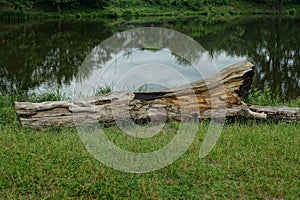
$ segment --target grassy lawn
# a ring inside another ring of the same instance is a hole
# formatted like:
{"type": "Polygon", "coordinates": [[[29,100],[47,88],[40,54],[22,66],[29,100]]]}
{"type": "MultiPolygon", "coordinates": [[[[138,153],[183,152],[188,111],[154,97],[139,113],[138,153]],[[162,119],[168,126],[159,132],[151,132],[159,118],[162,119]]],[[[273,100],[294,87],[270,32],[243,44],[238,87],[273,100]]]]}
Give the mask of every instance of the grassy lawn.
{"type": "MultiPolygon", "coordinates": [[[[30,198],[35,199],[95,198],[112,199],[201,199],[205,198],[212,199],[218,198],[235,199],[299,199],[300,183],[299,179],[300,123],[292,124],[281,123],[277,124],[258,124],[254,122],[225,125],[220,139],[215,147],[208,156],[202,159],[198,158],[199,149],[208,127],[207,123],[200,124],[196,138],[184,156],[169,166],[157,171],[145,174],[133,174],[122,172],[106,167],[92,157],[83,146],[75,129],[47,130],[42,132],[5,125],[1,127],[0,138],[1,149],[0,153],[1,159],[0,194],[1,198],[8,199],[30,198]]],[[[132,139],[126,140],[124,135],[117,127],[105,128],[106,135],[114,142],[129,150],[138,149],[150,149],[154,140],[148,139],[133,139],[137,140],[145,140],[140,143],[132,139]]],[[[167,136],[156,143],[164,144],[172,138],[177,127],[177,123],[171,123],[165,127],[162,134],[167,136]]]]}
{"type": "MultiPolygon", "coordinates": [[[[300,199],[300,193],[300,144],[300,123],[272,123],[268,122],[260,123],[252,121],[226,124],[219,140],[209,155],[201,159],[198,157],[201,146],[208,129],[208,123],[200,123],[196,138],[186,153],[179,159],[172,164],[160,170],[144,174],[134,174],[117,171],[102,164],[89,153],[83,145],[77,133],[75,128],[62,129],[52,129],[40,131],[20,127],[12,106],[14,101],[24,98],[22,94],[11,95],[2,93],[0,97],[0,171],[0,199],[132,199],[286,199],[300,199]]],[[[106,136],[120,148],[135,152],[150,152],[161,148],[173,139],[178,129],[178,123],[168,123],[161,132],[151,138],[145,139],[140,139],[128,136],[116,127],[104,128],[106,136]]],[[[248,102],[254,101],[260,104],[280,105],[278,101],[270,96],[269,92],[265,91],[265,96],[261,96],[258,91],[254,91],[248,98],[248,102]]],[[[41,101],[46,99],[59,100],[58,96],[44,95],[35,100],[41,101]]],[[[300,98],[283,105],[300,107],[300,98]]]]}

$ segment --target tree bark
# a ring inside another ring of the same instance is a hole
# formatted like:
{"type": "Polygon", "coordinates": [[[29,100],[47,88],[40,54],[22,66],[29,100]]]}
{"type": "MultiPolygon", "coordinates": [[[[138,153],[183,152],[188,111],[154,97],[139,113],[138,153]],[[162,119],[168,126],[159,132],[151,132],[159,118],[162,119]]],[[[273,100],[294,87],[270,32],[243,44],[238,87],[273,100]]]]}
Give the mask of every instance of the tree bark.
{"type": "Polygon", "coordinates": [[[159,123],[167,121],[187,121],[194,120],[217,119],[223,116],[227,118],[239,117],[291,121],[298,121],[300,118],[299,108],[275,107],[249,106],[245,104],[242,100],[248,93],[251,87],[253,76],[253,64],[247,61],[244,61],[231,66],[223,70],[219,73],[205,79],[197,81],[193,83],[168,90],[145,92],[114,92],[84,99],[73,101],[65,101],[34,103],[30,102],[15,102],[15,109],[22,125],[34,128],[52,127],[56,127],[60,126],[67,127],[84,124],[91,124],[100,123],[107,126],[119,123],[127,125],[131,125],[135,123],[145,124],[146,123],[159,123]]]}

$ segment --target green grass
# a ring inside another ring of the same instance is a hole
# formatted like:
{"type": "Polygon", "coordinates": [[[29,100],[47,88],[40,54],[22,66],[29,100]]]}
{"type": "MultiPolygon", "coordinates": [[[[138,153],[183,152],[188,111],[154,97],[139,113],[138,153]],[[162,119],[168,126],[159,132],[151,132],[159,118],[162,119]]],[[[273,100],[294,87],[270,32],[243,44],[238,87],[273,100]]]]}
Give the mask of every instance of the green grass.
{"type": "Polygon", "coordinates": [[[19,101],[26,98],[26,94],[20,91],[12,93],[13,94],[4,93],[0,91],[0,132],[2,127],[2,126],[6,125],[17,126],[18,124],[18,122],[15,114],[13,105],[15,101],[19,101]]]}
{"type": "Polygon", "coordinates": [[[106,94],[112,92],[112,87],[113,89],[112,83],[111,85],[107,84],[103,86],[98,86],[95,90],[95,92],[94,92],[97,97],[97,95],[106,94]]]}
{"type": "Polygon", "coordinates": [[[300,97],[290,100],[283,94],[277,91],[273,92],[272,93],[271,89],[266,87],[263,90],[259,90],[255,88],[250,92],[248,96],[245,100],[246,103],[255,105],[266,106],[283,106],[296,107],[300,107],[300,97]]]}
{"type": "MultiPolygon", "coordinates": [[[[208,129],[208,122],[200,123],[196,138],[185,154],[171,165],[157,171],[144,174],[134,174],[117,171],[98,162],[83,146],[75,128],[68,128],[48,129],[41,131],[20,127],[13,108],[13,102],[27,97],[24,93],[12,94],[1,93],[0,98],[0,171],[0,196],[4,199],[139,199],[276,199],[299,199],[300,183],[299,179],[300,123],[257,123],[253,121],[248,121],[240,123],[226,123],[220,138],[216,145],[207,157],[201,159],[198,157],[200,148],[208,129]]],[[[160,133],[148,139],[140,139],[128,136],[115,126],[104,129],[106,136],[120,148],[135,152],[148,152],[157,150],[169,143],[176,134],[179,124],[174,122],[166,125],[160,133]]],[[[299,105],[299,100],[295,100],[295,105],[299,105]]]]}
{"type": "Polygon", "coordinates": [[[289,107],[299,107],[300,109],[300,98],[296,98],[298,99],[291,100],[288,104],[289,107]]]}
{"type": "Polygon", "coordinates": [[[33,93],[29,95],[28,101],[35,102],[55,101],[67,100],[69,99],[65,93],[63,92],[61,92],[61,88],[59,85],[58,87],[50,89],[49,90],[49,91],[42,93],[33,93]]]}
{"type": "MultiPolygon", "coordinates": [[[[103,165],[93,158],[83,146],[74,129],[62,129],[57,132],[49,130],[42,132],[26,129],[15,128],[8,126],[3,127],[0,134],[1,156],[0,196],[5,199],[39,199],[43,198],[56,199],[76,198],[129,199],[200,199],[204,198],[213,199],[298,199],[300,189],[299,172],[300,132],[299,134],[300,124],[244,124],[234,124],[226,125],[220,139],[215,147],[209,155],[202,159],[198,158],[199,150],[207,129],[208,125],[204,123],[199,126],[196,139],[184,156],[169,166],[157,171],[145,174],[133,174],[117,171],[103,165]]],[[[105,133],[113,142],[131,150],[149,150],[154,145],[163,145],[173,137],[176,126],[169,125],[164,131],[165,136],[154,141],[143,139],[125,138],[124,134],[117,128],[113,127],[105,129],[105,133]]]]}

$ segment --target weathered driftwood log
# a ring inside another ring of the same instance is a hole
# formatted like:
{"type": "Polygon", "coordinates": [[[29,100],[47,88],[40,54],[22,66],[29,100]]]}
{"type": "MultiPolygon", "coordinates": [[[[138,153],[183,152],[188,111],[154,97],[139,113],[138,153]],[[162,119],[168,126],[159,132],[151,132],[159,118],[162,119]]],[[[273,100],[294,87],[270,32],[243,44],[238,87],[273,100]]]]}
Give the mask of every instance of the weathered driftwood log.
{"type": "Polygon", "coordinates": [[[242,102],[242,98],[246,96],[251,87],[253,75],[253,64],[247,61],[244,61],[231,66],[212,76],[203,80],[197,81],[191,84],[178,87],[173,89],[149,92],[114,92],[80,100],[72,101],[65,101],[34,103],[30,102],[15,102],[15,110],[23,126],[27,126],[35,128],[65,126],[73,126],[79,124],[88,124],[101,123],[105,125],[111,125],[116,123],[120,123],[129,125],[135,123],[158,123],[167,121],[199,120],[222,117],[226,111],[226,118],[237,117],[283,120],[290,121],[296,121],[300,119],[300,108],[274,107],[248,106],[242,102]]]}

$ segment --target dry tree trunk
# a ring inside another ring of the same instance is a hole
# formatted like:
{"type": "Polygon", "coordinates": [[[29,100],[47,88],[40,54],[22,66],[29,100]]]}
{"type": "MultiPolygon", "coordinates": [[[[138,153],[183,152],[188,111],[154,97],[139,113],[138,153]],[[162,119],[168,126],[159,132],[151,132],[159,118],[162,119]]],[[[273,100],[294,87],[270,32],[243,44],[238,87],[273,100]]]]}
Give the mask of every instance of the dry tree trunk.
{"type": "Polygon", "coordinates": [[[193,83],[168,90],[145,92],[114,92],[80,100],[72,101],[62,101],[37,103],[27,102],[15,102],[15,110],[23,126],[28,126],[33,128],[54,127],[62,126],[67,127],[74,126],[78,124],[88,124],[101,123],[107,126],[117,123],[120,123],[129,125],[135,123],[158,123],[168,121],[201,120],[221,117],[226,111],[226,118],[237,117],[291,121],[298,121],[300,118],[300,108],[257,106],[249,106],[242,102],[242,98],[246,96],[250,90],[254,73],[252,63],[245,61],[233,65],[210,77],[193,83]]]}

